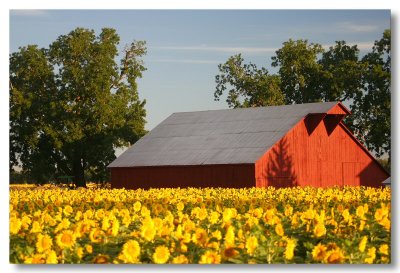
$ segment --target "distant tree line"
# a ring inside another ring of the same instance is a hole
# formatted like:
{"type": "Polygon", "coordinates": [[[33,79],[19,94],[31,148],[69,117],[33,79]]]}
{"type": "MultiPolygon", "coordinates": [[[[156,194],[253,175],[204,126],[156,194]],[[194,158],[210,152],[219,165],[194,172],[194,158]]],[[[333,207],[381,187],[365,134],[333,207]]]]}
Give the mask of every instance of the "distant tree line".
{"type": "Polygon", "coordinates": [[[214,95],[215,100],[225,99],[230,108],[250,107],[330,101],[349,101],[352,114],[345,119],[345,123],[354,133],[363,144],[379,158],[387,156],[387,160],[382,162],[386,168],[390,171],[391,146],[391,30],[385,30],[381,39],[375,42],[370,52],[361,57],[357,44],[350,46],[344,41],[336,41],[335,45],[326,50],[320,44],[310,43],[306,40],[290,40],[283,43],[282,47],[275,52],[271,65],[278,68],[277,74],[272,74],[264,67],[258,67],[252,63],[245,63],[241,54],[231,56],[225,63],[218,66],[219,73],[216,77],[216,89],[214,95]]]}

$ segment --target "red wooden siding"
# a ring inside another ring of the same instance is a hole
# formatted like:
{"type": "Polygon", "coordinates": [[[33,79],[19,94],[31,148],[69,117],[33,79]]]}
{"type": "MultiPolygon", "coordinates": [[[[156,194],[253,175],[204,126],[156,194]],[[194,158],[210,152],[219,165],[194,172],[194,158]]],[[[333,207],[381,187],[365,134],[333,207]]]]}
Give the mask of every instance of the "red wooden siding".
{"type": "Polygon", "coordinates": [[[146,167],[131,167],[111,168],[111,179],[113,188],[121,188],[123,187],[131,189],[143,188],[144,189],[154,188],[194,187],[226,187],[233,188],[252,187],[255,185],[254,168],[254,164],[243,164],[239,165],[210,165],[188,166],[168,166],[146,167]]]}
{"type": "Polygon", "coordinates": [[[382,186],[381,182],[389,176],[382,168],[341,123],[339,123],[345,113],[338,106],[333,109],[332,114],[320,114],[310,115],[292,129],[256,162],[255,173],[257,187],[273,186],[277,187],[298,186],[303,186],[307,185],[321,187],[349,185],[382,186]]]}

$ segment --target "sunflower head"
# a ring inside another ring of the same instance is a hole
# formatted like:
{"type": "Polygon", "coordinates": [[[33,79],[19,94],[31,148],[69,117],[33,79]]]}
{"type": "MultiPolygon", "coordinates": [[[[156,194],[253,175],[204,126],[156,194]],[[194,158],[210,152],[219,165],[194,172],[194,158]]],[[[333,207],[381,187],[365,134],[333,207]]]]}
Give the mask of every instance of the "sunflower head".
{"type": "Polygon", "coordinates": [[[37,237],[36,247],[38,252],[41,253],[51,248],[53,244],[52,240],[50,236],[46,234],[45,235],[39,234],[37,237]]]}
{"type": "Polygon", "coordinates": [[[70,248],[75,244],[76,238],[74,234],[71,230],[63,230],[61,233],[56,236],[56,241],[58,246],[63,249],[66,248],[70,248]]]}
{"type": "Polygon", "coordinates": [[[219,264],[221,261],[221,257],[218,253],[208,250],[210,251],[206,251],[201,257],[199,263],[202,264],[219,264]]]}
{"type": "Polygon", "coordinates": [[[319,244],[314,247],[312,251],[312,256],[314,260],[319,261],[323,261],[325,257],[327,249],[327,247],[319,243],[319,244]]]}
{"type": "Polygon", "coordinates": [[[138,258],[140,254],[141,249],[139,243],[135,240],[128,240],[123,246],[122,253],[123,259],[125,263],[136,263],[138,262],[138,258]]]}
{"type": "Polygon", "coordinates": [[[157,264],[164,264],[168,261],[170,256],[170,252],[168,248],[165,246],[158,246],[155,251],[153,255],[153,261],[157,264]]]}
{"type": "Polygon", "coordinates": [[[189,262],[188,258],[184,255],[180,254],[182,255],[176,256],[178,257],[173,258],[172,263],[175,264],[188,264],[189,262]]]}

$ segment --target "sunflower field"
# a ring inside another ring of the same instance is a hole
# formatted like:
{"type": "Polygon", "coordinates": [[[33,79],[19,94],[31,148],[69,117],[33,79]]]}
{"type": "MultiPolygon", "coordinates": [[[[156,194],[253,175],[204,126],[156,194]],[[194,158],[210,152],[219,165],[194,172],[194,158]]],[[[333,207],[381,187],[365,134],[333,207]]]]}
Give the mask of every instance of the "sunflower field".
{"type": "Polygon", "coordinates": [[[271,188],[226,189],[220,188],[203,188],[134,190],[116,189],[42,189],[10,190],[10,263],[46,263],[51,264],[68,263],[155,263],[159,264],[170,263],[176,264],[261,263],[347,263],[352,264],[369,263],[391,263],[391,188],[346,187],[342,188],[298,188],[271,188]]]}

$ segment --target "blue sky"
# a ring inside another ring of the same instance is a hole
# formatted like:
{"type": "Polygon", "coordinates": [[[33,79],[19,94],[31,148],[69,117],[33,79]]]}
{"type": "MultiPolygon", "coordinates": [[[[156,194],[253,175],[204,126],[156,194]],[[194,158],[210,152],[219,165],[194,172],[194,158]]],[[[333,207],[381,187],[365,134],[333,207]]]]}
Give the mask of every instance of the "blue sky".
{"type": "Polygon", "coordinates": [[[174,10],[22,10],[10,10],[10,52],[18,51],[18,47],[30,44],[37,44],[42,47],[46,47],[60,35],[66,34],[77,27],[94,29],[98,34],[103,27],[111,27],[116,29],[121,38],[120,51],[127,44],[134,40],[146,40],[149,52],[144,59],[147,70],[139,81],[139,96],[146,99],[147,119],[146,128],[150,130],[173,112],[228,108],[225,101],[216,102],[213,98],[215,86],[215,76],[218,72],[217,64],[225,62],[233,54],[242,53],[246,61],[250,61],[262,66],[266,66],[272,73],[277,71],[269,66],[275,51],[288,39],[305,39],[327,46],[332,45],[337,40],[344,40],[349,43],[358,44],[361,51],[369,50],[375,40],[380,39],[385,28],[390,28],[390,10],[384,10],[174,10]]]}

